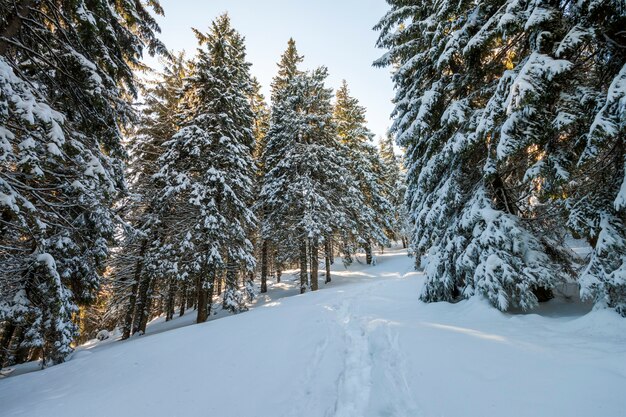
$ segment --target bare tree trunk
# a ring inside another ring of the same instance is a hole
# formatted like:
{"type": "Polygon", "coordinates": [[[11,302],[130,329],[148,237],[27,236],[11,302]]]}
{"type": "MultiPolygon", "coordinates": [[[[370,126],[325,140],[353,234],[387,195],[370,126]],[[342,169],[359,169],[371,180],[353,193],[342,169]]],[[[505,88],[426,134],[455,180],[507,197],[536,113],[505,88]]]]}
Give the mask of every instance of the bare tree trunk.
{"type": "Polygon", "coordinates": [[[188,285],[191,283],[187,283],[186,288],[187,308],[188,309],[195,309],[195,303],[197,298],[194,290],[194,286],[192,285],[188,285]]]}
{"type": "Polygon", "coordinates": [[[151,281],[150,277],[146,274],[140,281],[138,291],[137,301],[135,306],[135,310],[133,323],[131,335],[141,330],[141,323],[143,322],[145,311],[145,307],[148,300],[149,292],[151,281]]]}
{"type": "MultiPolygon", "coordinates": [[[[226,266],[225,289],[233,293],[238,289],[237,280],[237,270],[235,263],[229,259],[226,266]]],[[[225,293],[223,301],[223,308],[226,309],[228,308],[228,303],[227,305],[228,300],[225,293]]]]}
{"type": "Polygon", "coordinates": [[[407,247],[407,239],[404,237],[402,237],[402,241],[403,249],[406,249],[407,247]]]}
{"type": "Polygon", "coordinates": [[[218,296],[222,294],[223,286],[222,271],[219,271],[217,274],[216,281],[217,279],[217,294],[218,296]]]}
{"type": "Polygon", "coordinates": [[[274,253],[274,262],[276,271],[276,275],[277,283],[280,283],[281,281],[283,266],[282,262],[279,259],[279,253],[277,249],[274,253]]]}
{"type": "Polygon", "coordinates": [[[167,298],[166,305],[166,321],[172,320],[175,312],[175,299],[177,287],[177,279],[171,279],[170,281],[167,298]]]}
{"type": "Polygon", "coordinates": [[[198,289],[200,288],[200,284],[199,282],[201,278],[201,274],[198,274],[195,278],[195,287],[192,292],[192,296],[189,298],[194,301],[193,302],[193,310],[197,311],[198,305],[198,296],[199,298],[198,289]]]}
{"type": "Polygon", "coordinates": [[[153,295],[155,291],[156,281],[157,280],[151,279],[141,316],[140,327],[140,331],[145,334],[148,321],[150,319],[151,315],[153,299],[154,299],[153,295]]]}
{"type": "Polygon", "coordinates": [[[10,344],[17,326],[12,322],[8,322],[4,327],[3,333],[0,339],[0,370],[3,366],[7,358],[10,348],[10,344]]]}
{"type": "Polygon", "coordinates": [[[311,274],[310,278],[311,282],[311,290],[314,291],[318,290],[318,270],[319,266],[318,257],[318,242],[317,237],[311,241],[310,249],[311,253],[311,274]]]}
{"type": "Polygon", "coordinates": [[[300,244],[300,254],[299,258],[300,260],[300,292],[301,294],[306,291],[307,281],[307,256],[306,239],[303,238],[300,244]]]}
{"type": "Polygon", "coordinates": [[[267,293],[267,286],[268,264],[268,245],[267,240],[264,240],[262,245],[261,262],[261,286],[260,293],[267,293]]]}
{"type": "Polygon", "coordinates": [[[133,327],[133,319],[136,309],[137,298],[140,279],[141,281],[141,274],[143,270],[145,251],[147,247],[147,240],[143,240],[141,245],[138,259],[135,266],[134,279],[129,297],[122,335],[122,340],[128,339],[132,333],[133,327]]]}
{"type": "Polygon", "coordinates": [[[325,240],[325,283],[330,283],[331,281],[331,261],[332,251],[331,246],[330,237],[327,237],[325,240]]]}
{"type": "Polygon", "coordinates": [[[371,265],[372,263],[372,253],[371,242],[368,240],[364,247],[366,255],[366,263],[367,265],[371,265]]]}
{"type": "Polygon", "coordinates": [[[209,296],[208,289],[207,277],[206,274],[208,268],[204,267],[200,269],[200,274],[197,281],[197,286],[196,290],[197,294],[197,323],[202,323],[206,321],[208,317],[208,294],[209,296]]]}
{"type": "Polygon", "coordinates": [[[179,317],[184,315],[187,302],[187,291],[188,283],[186,279],[185,279],[182,284],[180,291],[180,302],[179,317]]]}

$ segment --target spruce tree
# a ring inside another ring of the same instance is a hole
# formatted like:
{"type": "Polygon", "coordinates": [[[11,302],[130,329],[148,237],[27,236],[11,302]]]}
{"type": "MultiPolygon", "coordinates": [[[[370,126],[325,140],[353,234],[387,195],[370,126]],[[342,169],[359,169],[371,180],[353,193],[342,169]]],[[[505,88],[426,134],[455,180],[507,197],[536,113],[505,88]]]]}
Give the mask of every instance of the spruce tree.
{"type": "Polygon", "coordinates": [[[154,242],[168,234],[175,222],[166,206],[161,204],[157,183],[154,178],[159,169],[158,159],[163,153],[163,144],[177,132],[181,121],[180,106],[189,65],[183,53],[178,53],[163,61],[163,70],[143,89],[144,100],[139,126],[130,133],[130,153],[132,157],[128,165],[129,195],[118,203],[127,225],[122,231],[116,250],[108,263],[110,271],[107,282],[108,294],[113,294],[108,300],[108,316],[121,325],[123,340],[135,332],[145,332],[144,324],[152,313],[149,309],[150,285],[154,279],[158,291],[166,289],[168,300],[167,320],[173,317],[173,300],[180,285],[181,299],[189,286],[186,280],[187,274],[183,267],[178,269],[179,261],[184,255],[171,250],[167,251],[154,242]]]}
{"type": "MultiPolygon", "coordinates": [[[[525,170],[517,150],[532,151],[540,139],[531,135],[526,142],[512,145],[510,154],[496,154],[505,133],[511,125],[499,118],[497,96],[504,93],[519,63],[524,64],[529,48],[537,38],[526,33],[510,37],[510,30],[519,26],[511,17],[521,7],[513,2],[493,2],[479,5],[469,2],[426,3],[410,1],[389,1],[391,9],[377,27],[381,32],[378,45],[390,50],[376,65],[395,67],[393,76],[397,87],[394,132],[400,145],[407,148],[408,186],[406,198],[413,227],[412,247],[418,256],[428,254],[427,281],[420,298],[427,301],[451,300],[461,295],[483,294],[498,308],[505,310],[511,307],[532,308],[541,296],[567,278],[568,255],[558,244],[558,232],[533,204],[539,196],[539,189],[529,189],[519,180],[525,170]]],[[[544,16],[539,12],[532,17],[532,12],[523,15],[540,26],[544,16]]],[[[559,65],[548,64],[548,74],[558,75],[559,65]]],[[[519,80],[518,87],[530,85],[519,80]]],[[[543,32],[535,32],[540,39],[543,32]]]]}
{"type": "MultiPolygon", "coordinates": [[[[264,97],[261,92],[261,87],[258,81],[254,78],[253,83],[253,90],[250,97],[251,104],[254,115],[254,126],[253,130],[255,139],[254,158],[256,164],[255,187],[255,195],[258,195],[262,186],[262,182],[266,171],[263,156],[266,147],[267,133],[269,127],[270,115],[270,111],[264,97]]],[[[259,221],[258,226],[255,230],[255,236],[257,239],[257,249],[260,255],[256,257],[260,260],[261,278],[260,293],[267,293],[267,281],[269,269],[271,245],[269,241],[260,238],[260,228],[263,217],[263,213],[262,208],[256,205],[255,209],[257,218],[259,221]]]]}
{"type": "Polygon", "coordinates": [[[386,245],[388,241],[385,230],[391,228],[392,207],[387,198],[389,194],[388,185],[384,179],[384,165],[375,147],[371,143],[373,135],[366,126],[365,108],[361,106],[356,98],[351,96],[345,79],[336,94],[336,101],[334,111],[334,118],[340,143],[344,144],[344,151],[345,157],[349,164],[351,182],[347,182],[347,187],[353,187],[358,190],[348,209],[350,213],[350,223],[342,225],[342,233],[344,237],[344,253],[350,256],[351,241],[355,241],[357,245],[366,251],[366,264],[372,264],[372,245],[386,245]]]}
{"type": "Polygon", "coordinates": [[[313,290],[317,289],[317,267],[319,248],[328,234],[332,232],[339,220],[345,218],[346,197],[339,192],[344,186],[342,179],[350,177],[342,158],[333,120],[332,92],[323,85],[328,72],[324,67],[305,74],[295,67],[302,58],[297,53],[294,42],[290,40],[288,48],[279,65],[279,75],[274,79],[270,128],[267,135],[267,144],[263,158],[266,168],[259,204],[263,209],[264,215],[262,231],[263,238],[276,242],[283,260],[298,260],[300,264],[301,293],[309,287],[313,290]],[[309,264],[311,271],[310,282],[308,272],[309,264]]]}
{"type": "Polygon", "coordinates": [[[253,270],[255,263],[248,234],[255,224],[255,217],[250,208],[254,171],[252,152],[254,146],[253,115],[249,99],[252,89],[252,80],[249,73],[250,64],[245,61],[245,49],[242,36],[231,27],[229,16],[222,15],[212,23],[208,33],[195,32],[203,49],[199,49],[186,90],[183,106],[185,120],[180,130],[163,146],[167,148],[158,162],[162,165],[156,177],[164,184],[160,195],[178,219],[177,233],[166,237],[179,253],[186,253],[188,268],[196,283],[198,309],[197,322],[204,322],[208,317],[216,277],[223,270],[226,274],[226,287],[224,295],[224,307],[235,312],[245,309],[245,301],[238,285],[238,273],[243,270],[253,270]]]}
{"type": "Polygon", "coordinates": [[[571,138],[571,142],[577,149],[576,167],[567,184],[568,224],[577,235],[587,238],[593,248],[592,255],[581,276],[581,296],[595,300],[597,305],[612,308],[626,318],[626,148],[624,138],[626,133],[626,35],[623,29],[626,25],[626,10],[623,4],[617,1],[600,2],[588,1],[576,5],[567,16],[567,28],[555,52],[558,57],[572,62],[572,68],[567,76],[572,85],[562,95],[566,97],[559,114],[562,128],[571,138]]]}
{"type": "Polygon", "coordinates": [[[387,186],[385,196],[391,205],[390,224],[385,231],[390,240],[400,240],[405,248],[408,244],[409,228],[407,218],[406,207],[404,203],[404,196],[406,192],[406,187],[405,183],[406,177],[402,167],[402,163],[400,159],[395,153],[393,142],[394,142],[393,135],[387,134],[384,138],[380,138],[379,143],[379,153],[384,165],[383,170],[383,180],[387,186]]]}
{"type": "MultiPolygon", "coordinates": [[[[267,275],[270,268],[270,260],[273,259],[279,280],[282,264],[292,259],[291,246],[285,246],[285,242],[270,232],[264,232],[263,228],[265,224],[265,212],[264,199],[259,199],[256,204],[261,221],[260,235],[261,243],[261,292],[265,292],[267,288],[267,275]]],[[[294,39],[290,38],[285,52],[281,55],[280,60],[277,64],[278,69],[277,74],[272,80],[271,91],[272,109],[281,100],[281,96],[294,77],[302,73],[298,66],[303,60],[303,56],[299,55],[294,39]]],[[[268,133],[265,129],[263,140],[257,145],[259,176],[259,186],[262,190],[266,175],[270,167],[268,163],[272,156],[267,149],[268,133]]],[[[267,130],[271,122],[271,112],[269,113],[267,130]]]]}
{"type": "MultiPolygon", "coordinates": [[[[115,215],[111,210],[112,203],[125,188],[123,170],[122,126],[135,119],[130,102],[136,94],[136,83],[132,68],[141,67],[142,50],[167,54],[163,46],[155,37],[158,27],[148,8],[139,2],[102,1],[97,3],[38,1],[22,1],[0,3],[0,159],[0,287],[1,321],[5,330],[0,351],[7,352],[10,345],[41,351],[45,365],[63,362],[78,328],[74,322],[78,307],[92,303],[99,287],[109,242],[113,238],[115,215]]],[[[157,13],[163,13],[157,1],[151,1],[149,7],[157,13]]]]}

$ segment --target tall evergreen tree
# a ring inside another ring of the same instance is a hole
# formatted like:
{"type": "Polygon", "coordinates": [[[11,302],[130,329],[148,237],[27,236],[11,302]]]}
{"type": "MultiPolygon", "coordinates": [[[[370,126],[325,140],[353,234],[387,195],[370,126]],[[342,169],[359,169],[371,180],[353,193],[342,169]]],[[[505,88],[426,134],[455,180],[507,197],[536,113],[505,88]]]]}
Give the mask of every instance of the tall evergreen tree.
{"type": "Polygon", "coordinates": [[[571,137],[570,141],[576,148],[577,164],[567,184],[568,225],[578,234],[587,238],[594,249],[590,260],[581,276],[581,295],[594,300],[598,305],[613,308],[626,318],[626,147],[624,139],[626,132],[626,35],[623,29],[626,25],[626,9],[620,1],[586,1],[576,4],[567,14],[567,28],[555,52],[559,58],[566,59],[572,63],[567,77],[570,82],[564,96],[558,119],[562,131],[571,137]]]}
{"type": "MultiPolygon", "coordinates": [[[[522,65],[535,38],[530,31],[511,37],[511,29],[519,26],[510,16],[526,6],[514,2],[496,1],[478,5],[473,3],[398,1],[390,0],[391,9],[377,27],[381,32],[378,45],[391,50],[376,63],[381,66],[395,66],[394,79],[397,86],[394,132],[400,145],[407,147],[408,173],[407,205],[414,226],[412,244],[417,255],[429,254],[428,278],[421,297],[426,301],[451,300],[460,295],[467,297],[477,293],[485,295],[494,305],[503,310],[514,307],[530,308],[554,286],[566,279],[567,253],[559,248],[557,230],[533,204],[538,195],[538,189],[528,189],[519,180],[524,171],[519,154],[497,155],[496,151],[509,124],[498,119],[497,98],[507,87],[506,82],[512,75],[510,68],[522,65]]],[[[551,12],[533,14],[534,3],[523,15],[527,17],[526,26],[544,21],[551,12]]],[[[561,66],[549,63],[542,76],[558,75],[561,66]]],[[[540,139],[531,135],[526,143],[518,148],[531,151],[540,139]]],[[[520,79],[517,86],[529,86],[520,79]]]]}
{"type": "MultiPolygon", "coordinates": [[[[251,102],[252,110],[254,114],[254,128],[253,128],[255,140],[254,159],[256,163],[255,190],[255,195],[258,195],[262,186],[263,178],[266,172],[263,156],[266,147],[267,133],[269,128],[270,116],[270,110],[261,91],[261,86],[255,78],[253,81],[253,90],[250,98],[251,102]]],[[[256,246],[259,254],[257,257],[260,261],[261,277],[260,293],[267,293],[267,281],[269,270],[271,245],[269,241],[260,238],[260,227],[263,217],[262,207],[255,206],[257,219],[260,219],[259,226],[255,231],[255,235],[258,241],[256,246]]]]}
{"type": "Polygon", "coordinates": [[[282,255],[286,258],[300,261],[301,293],[310,285],[312,291],[317,289],[317,268],[319,248],[327,234],[332,232],[336,223],[345,217],[346,197],[340,193],[344,185],[341,179],[350,177],[342,158],[333,120],[332,92],[323,85],[328,72],[324,67],[309,73],[302,73],[295,65],[302,59],[297,54],[294,43],[290,40],[289,46],[279,65],[279,74],[273,83],[272,112],[264,160],[267,170],[259,200],[265,214],[262,231],[263,238],[283,243],[286,251],[290,247],[298,249],[282,255]],[[308,274],[309,264],[311,268],[310,282],[308,274]]]}
{"type": "Polygon", "coordinates": [[[404,204],[404,196],[406,192],[406,177],[402,167],[402,162],[395,153],[393,142],[393,135],[387,134],[384,138],[380,138],[379,145],[379,153],[384,165],[383,176],[384,181],[387,185],[387,192],[385,196],[391,205],[390,225],[386,230],[387,236],[392,240],[400,240],[405,248],[408,246],[409,227],[407,217],[406,207],[404,204]]]}
{"type": "Polygon", "coordinates": [[[203,322],[208,318],[216,275],[223,270],[226,274],[226,290],[224,294],[224,306],[235,312],[245,308],[243,296],[238,287],[238,275],[241,270],[251,270],[255,265],[248,233],[254,228],[255,218],[250,208],[254,171],[252,152],[254,146],[253,115],[249,98],[252,91],[252,80],[249,73],[250,64],[245,61],[244,38],[232,28],[228,15],[222,15],[212,23],[209,32],[205,34],[195,31],[199,41],[206,49],[200,49],[188,85],[184,103],[185,121],[181,129],[165,144],[166,150],[159,161],[162,166],[156,177],[163,183],[161,196],[180,220],[179,232],[167,238],[180,253],[185,252],[188,258],[188,268],[196,283],[198,311],[197,322],[203,322]]]}
{"type": "MultiPolygon", "coordinates": [[[[77,306],[92,303],[98,288],[108,250],[108,242],[113,236],[115,215],[110,209],[112,202],[124,188],[123,169],[122,126],[135,118],[129,102],[137,92],[132,68],[139,67],[143,50],[166,54],[164,47],[155,37],[158,27],[148,8],[162,14],[158,1],[151,1],[149,8],[138,1],[101,1],[96,3],[79,1],[21,0],[0,3],[0,303],[0,321],[4,329],[0,355],[16,346],[41,352],[45,364],[61,363],[71,350],[70,345],[76,334],[77,306]]],[[[0,367],[6,358],[0,357],[0,367]]],[[[13,357],[14,361],[27,359],[13,357]]]]}
{"type": "MultiPolygon", "coordinates": [[[[342,227],[344,235],[348,241],[355,240],[357,245],[365,249],[367,265],[372,263],[372,248],[373,244],[386,245],[388,241],[385,230],[391,228],[392,207],[386,196],[390,194],[388,185],[384,179],[384,166],[375,147],[371,142],[373,135],[366,126],[365,108],[361,106],[356,98],[351,96],[345,79],[336,94],[336,101],[334,111],[334,119],[337,126],[337,133],[340,141],[344,146],[345,157],[349,162],[350,178],[353,182],[348,182],[346,186],[356,188],[358,199],[352,200],[349,208],[351,220],[351,224],[347,224],[342,227]]],[[[349,256],[349,249],[345,251],[349,256]]]]}
{"type": "MultiPolygon", "coordinates": [[[[264,204],[266,200],[262,198],[257,201],[257,212],[261,213],[261,229],[260,234],[261,242],[261,291],[265,292],[267,288],[267,276],[270,266],[270,260],[272,257],[279,277],[281,267],[283,263],[293,259],[293,247],[274,234],[273,231],[263,230],[266,226],[265,217],[267,208],[264,204]]],[[[286,121],[276,119],[272,121],[272,116],[274,109],[282,100],[286,90],[295,77],[303,73],[297,66],[303,61],[303,56],[299,55],[295,41],[290,38],[286,49],[277,64],[278,69],[277,74],[272,80],[271,91],[272,108],[268,122],[268,129],[272,124],[275,126],[286,121]]],[[[260,180],[259,184],[261,191],[265,183],[265,176],[271,167],[271,163],[275,163],[279,160],[271,153],[275,150],[268,151],[268,131],[264,131],[265,135],[257,150],[260,180]]]]}
{"type": "Polygon", "coordinates": [[[182,120],[180,108],[184,84],[189,65],[183,53],[178,53],[163,62],[163,69],[153,81],[148,82],[143,95],[145,99],[138,128],[131,133],[130,148],[131,159],[127,171],[130,192],[128,197],[117,203],[122,207],[127,226],[121,233],[119,244],[108,264],[110,269],[107,285],[112,296],[108,299],[109,318],[121,324],[123,338],[127,338],[135,331],[145,332],[145,326],[150,315],[151,297],[150,286],[153,280],[160,279],[153,283],[160,289],[167,288],[168,304],[167,319],[173,317],[173,300],[179,283],[183,292],[186,288],[185,271],[177,269],[179,257],[183,256],[172,251],[166,253],[153,242],[158,240],[159,230],[164,236],[177,220],[171,217],[167,207],[161,204],[157,183],[154,178],[159,169],[158,159],[163,155],[163,146],[178,130],[182,120]]]}
{"type": "Polygon", "coordinates": [[[271,99],[273,105],[279,100],[282,93],[296,76],[302,74],[302,72],[298,67],[305,57],[298,54],[296,44],[293,38],[289,38],[287,49],[281,56],[278,66],[278,71],[272,82],[271,87],[272,90],[271,99]]]}

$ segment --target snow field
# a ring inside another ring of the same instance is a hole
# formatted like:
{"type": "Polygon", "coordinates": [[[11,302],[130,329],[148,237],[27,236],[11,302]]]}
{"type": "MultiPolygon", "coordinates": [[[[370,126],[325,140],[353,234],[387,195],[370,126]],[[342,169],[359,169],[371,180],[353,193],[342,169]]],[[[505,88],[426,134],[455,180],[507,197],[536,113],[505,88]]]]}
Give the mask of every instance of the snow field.
{"type": "Polygon", "coordinates": [[[249,312],[151,335],[149,334],[120,343],[100,342],[106,347],[80,351],[67,363],[38,372],[0,380],[0,413],[3,417],[194,416],[220,415],[229,417],[304,416],[366,417],[381,416],[470,416],[620,417],[626,415],[626,322],[611,311],[595,311],[581,316],[579,308],[561,309],[564,300],[555,300],[542,306],[542,314],[503,314],[478,297],[452,305],[447,303],[425,304],[417,301],[418,290],[423,283],[423,274],[412,271],[412,261],[399,249],[379,254],[376,267],[356,263],[347,270],[336,261],[333,282],[315,293],[279,298],[292,291],[292,275],[286,276],[286,282],[272,286],[271,293],[249,312]]]}

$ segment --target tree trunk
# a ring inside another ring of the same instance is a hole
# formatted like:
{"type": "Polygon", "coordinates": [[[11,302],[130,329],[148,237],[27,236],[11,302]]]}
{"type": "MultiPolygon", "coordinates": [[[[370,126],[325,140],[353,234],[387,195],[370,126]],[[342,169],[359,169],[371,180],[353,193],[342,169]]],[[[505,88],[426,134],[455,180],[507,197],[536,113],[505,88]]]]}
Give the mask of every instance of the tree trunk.
{"type": "Polygon", "coordinates": [[[171,278],[170,282],[169,289],[167,297],[166,306],[166,321],[172,320],[175,312],[175,299],[177,287],[177,280],[171,278]]]}
{"type": "Polygon", "coordinates": [[[193,300],[193,310],[197,311],[198,307],[198,300],[199,296],[198,289],[199,289],[201,284],[199,282],[201,279],[201,274],[197,274],[196,276],[195,283],[195,288],[192,295],[191,299],[193,300]]]}
{"type": "Polygon", "coordinates": [[[148,321],[150,319],[151,315],[153,299],[154,299],[153,295],[155,291],[156,281],[157,280],[151,279],[143,309],[141,316],[140,327],[140,331],[145,334],[148,321]]]}
{"type": "Polygon", "coordinates": [[[402,237],[402,241],[403,249],[406,249],[407,247],[407,239],[404,237],[402,237]]]}
{"type": "MultiPolygon", "coordinates": [[[[30,353],[31,349],[27,347],[22,347],[22,344],[25,338],[24,328],[18,325],[14,333],[12,340],[11,347],[10,351],[13,350],[14,363],[18,364],[26,361],[30,353]]],[[[43,351],[42,353],[42,359],[43,357],[43,351]]]]}
{"type": "Polygon", "coordinates": [[[364,247],[366,255],[366,263],[367,265],[371,265],[372,263],[372,250],[370,241],[368,240],[364,247]]]}
{"type": "Polygon", "coordinates": [[[307,281],[307,258],[306,239],[302,239],[300,246],[300,257],[299,255],[300,263],[300,292],[301,294],[306,291],[307,281]]]}
{"type": "Polygon", "coordinates": [[[330,239],[328,236],[325,240],[325,283],[330,283],[331,281],[331,273],[330,269],[331,267],[331,256],[332,252],[330,239]]]}
{"type": "Polygon", "coordinates": [[[141,330],[141,324],[143,321],[145,312],[145,308],[149,294],[149,290],[151,282],[149,275],[145,275],[140,281],[138,291],[137,301],[135,307],[135,311],[132,329],[131,335],[141,330]]]}
{"type": "Polygon", "coordinates": [[[144,257],[147,246],[147,240],[143,240],[141,245],[138,259],[135,266],[134,277],[133,276],[134,281],[131,287],[131,292],[129,296],[128,304],[125,318],[122,336],[122,340],[128,339],[130,336],[133,329],[133,318],[135,314],[138,290],[144,263],[144,257]]]}
{"type": "Polygon", "coordinates": [[[208,290],[207,273],[207,268],[203,267],[200,271],[200,274],[197,281],[197,286],[196,290],[197,294],[197,318],[196,322],[201,323],[205,322],[208,318],[208,297],[209,293],[208,290]]]}
{"type": "Polygon", "coordinates": [[[267,240],[264,240],[262,245],[261,262],[261,286],[260,293],[267,293],[267,286],[268,264],[268,245],[267,240]]]}
{"type": "Polygon", "coordinates": [[[187,303],[187,290],[188,284],[186,279],[185,279],[182,284],[180,292],[180,302],[179,317],[183,316],[185,312],[185,308],[187,303]]]}
{"type": "Polygon", "coordinates": [[[1,370],[7,358],[10,347],[10,344],[17,326],[13,322],[9,322],[4,326],[4,330],[0,339],[0,368],[1,370]]]}
{"type": "Polygon", "coordinates": [[[195,303],[197,298],[195,293],[194,290],[193,286],[190,286],[189,283],[186,283],[186,293],[187,305],[187,309],[195,309],[195,303]]]}
{"type": "Polygon", "coordinates": [[[216,278],[217,282],[217,295],[219,296],[222,294],[223,286],[222,271],[219,271],[217,274],[216,278]]]}
{"type": "Polygon", "coordinates": [[[319,266],[318,257],[318,240],[314,238],[311,242],[310,252],[311,250],[311,274],[310,278],[311,282],[311,290],[314,291],[318,290],[318,270],[319,266]]]}

